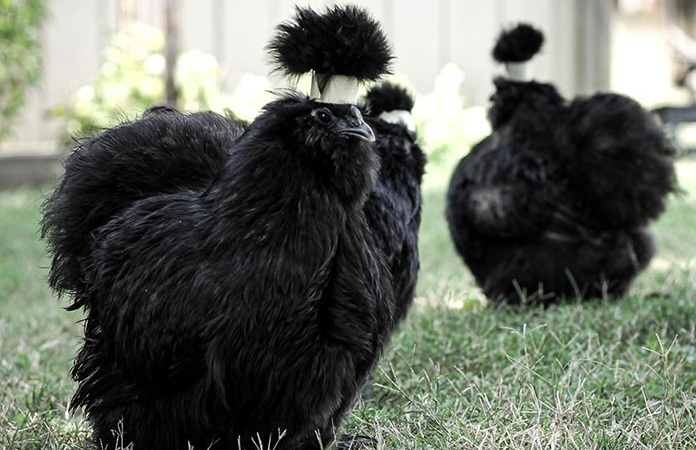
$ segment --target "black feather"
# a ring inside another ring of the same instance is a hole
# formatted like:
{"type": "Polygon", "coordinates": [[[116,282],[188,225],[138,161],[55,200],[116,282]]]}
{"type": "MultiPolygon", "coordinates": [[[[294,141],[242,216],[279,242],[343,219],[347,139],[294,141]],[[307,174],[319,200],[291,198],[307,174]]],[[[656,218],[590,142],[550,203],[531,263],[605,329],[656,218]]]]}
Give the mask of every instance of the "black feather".
{"type": "Polygon", "coordinates": [[[668,194],[678,190],[674,168],[675,149],[654,117],[633,99],[618,94],[602,93],[585,98],[575,99],[569,106],[555,135],[559,159],[568,169],[569,181],[573,189],[582,194],[588,214],[594,216],[606,228],[617,228],[646,225],[648,221],[656,219],[665,209],[668,194]]]}
{"type": "Polygon", "coordinates": [[[493,301],[550,303],[567,298],[621,297],[626,294],[636,276],[646,268],[656,251],[654,239],[647,225],[663,212],[668,195],[676,190],[673,149],[655,120],[634,100],[615,94],[599,94],[567,103],[552,84],[533,82],[522,83],[497,77],[489,115],[493,133],[474,147],[455,169],[448,189],[446,212],[450,232],[456,248],[486,296],[493,301]]]}
{"type": "Polygon", "coordinates": [[[541,48],[544,42],[544,37],[541,31],[527,24],[520,24],[511,29],[501,32],[494,47],[492,54],[495,60],[502,63],[507,62],[522,62],[527,61],[533,57],[541,48]]]}
{"type": "Polygon", "coordinates": [[[404,88],[391,82],[384,82],[379,85],[374,87],[369,90],[365,98],[366,107],[370,116],[377,116],[384,112],[399,110],[411,111],[414,105],[414,100],[410,93],[404,88]]]}
{"type": "Polygon", "coordinates": [[[380,158],[381,164],[380,171],[375,188],[368,197],[364,209],[368,223],[373,231],[377,244],[384,251],[393,279],[397,320],[403,320],[413,301],[419,268],[418,237],[421,219],[422,200],[421,185],[426,158],[417,140],[417,136],[401,124],[390,123],[378,118],[382,112],[398,109],[410,110],[413,105],[413,100],[406,90],[391,83],[382,83],[371,88],[366,95],[369,111],[366,120],[376,134],[375,150],[380,158]]]}
{"type": "Polygon", "coordinates": [[[290,76],[298,76],[312,71],[325,77],[340,75],[356,77],[360,81],[376,80],[390,71],[390,65],[392,58],[390,46],[378,22],[365,10],[355,6],[335,6],[320,14],[309,8],[297,7],[294,20],[277,26],[277,33],[267,47],[276,69],[290,76]]]}
{"type": "Polygon", "coordinates": [[[356,106],[319,103],[297,95],[287,95],[268,105],[240,137],[231,123],[211,113],[184,115],[165,107],[85,141],[66,161],[66,175],[45,206],[43,230],[53,254],[52,285],[58,292],[69,291],[86,311],[85,338],[71,373],[78,385],[71,408],[83,408],[100,448],[115,450],[120,439],[112,431],[123,426],[123,448],[133,441],[136,449],[253,449],[258,435],[263,446],[280,450],[327,448],[394,329],[393,283],[384,256],[367,224],[363,207],[368,194],[374,190],[379,161],[371,144],[346,131],[365,125],[356,106]]]}
{"type": "MultiPolygon", "coordinates": [[[[43,208],[42,237],[47,240],[54,256],[49,279],[51,286],[59,292],[75,292],[83,285],[80,261],[89,251],[87,243],[92,232],[106,223],[113,216],[137,201],[152,196],[208,186],[221,170],[234,141],[245,130],[242,122],[211,113],[198,113],[185,116],[168,106],[150,108],[139,121],[118,126],[94,137],[81,140],[66,162],[63,180],[43,208]]],[[[79,296],[72,307],[81,307],[79,296]]]]}

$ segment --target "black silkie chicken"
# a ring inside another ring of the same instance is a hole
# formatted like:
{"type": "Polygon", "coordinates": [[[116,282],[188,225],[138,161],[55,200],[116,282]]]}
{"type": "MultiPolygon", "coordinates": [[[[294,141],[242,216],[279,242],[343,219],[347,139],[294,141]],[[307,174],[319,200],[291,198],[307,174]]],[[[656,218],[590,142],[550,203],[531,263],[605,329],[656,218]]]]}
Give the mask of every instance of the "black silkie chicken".
{"type": "MultiPolygon", "coordinates": [[[[271,49],[297,38],[282,32],[311,26],[342,39],[341,66],[323,73],[319,98],[290,93],[271,103],[247,129],[211,113],[184,115],[166,108],[148,112],[142,119],[116,127],[81,143],[66,161],[66,175],[45,205],[42,232],[53,255],[50,284],[57,291],[75,296],[71,309],[85,308],[84,342],[71,373],[79,385],[70,407],[84,409],[98,445],[113,449],[120,443],[139,449],[257,449],[316,449],[328,445],[394,328],[393,286],[386,262],[366,222],[363,204],[375,185],[379,163],[372,145],[374,134],[354,105],[329,101],[333,75],[373,80],[387,69],[390,56],[379,26],[363,10],[335,7],[322,15],[300,8],[294,23],[283,25],[271,49]]],[[[352,438],[346,436],[339,447],[348,448],[352,438]]]]}
{"type": "Polygon", "coordinates": [[[674,151],[655,119],[632,99],[616,94],[602,93],[565,102],[553,85],[530,80],[526,63],[543,45],[543,35],[529,25],[521,24],[500,36],[493,51],[494,59],[507,65],[508,76],[494,79],[496,90],[488,113],[493,133],[474,147],[455,169],[447,194],[446,216],[454,245],[487,297],[492,301],[548,303],[564,298],[620,297],[626,293],[636,275],[646,267],[657,249],[647,225],[664,211],[667,194],[675,191],[674,151]]]}
{"type": "Polygon", "coordinates": [[[379,246],[384,252],[393,278],[397,321],[404,319],[413,301],[419,268],[418,235],[420,226],[422,205],[421,186],[426,158],[417,140],[415,127],[410,113],[414,105],[413,97],[403,88],[392,83],[385,82],[371,88],[365,98],[366,121],[376,134],[375,148],[380,158],[380,172],[374,191],[369,195],[364,208],[367,219],[379,246]]]}

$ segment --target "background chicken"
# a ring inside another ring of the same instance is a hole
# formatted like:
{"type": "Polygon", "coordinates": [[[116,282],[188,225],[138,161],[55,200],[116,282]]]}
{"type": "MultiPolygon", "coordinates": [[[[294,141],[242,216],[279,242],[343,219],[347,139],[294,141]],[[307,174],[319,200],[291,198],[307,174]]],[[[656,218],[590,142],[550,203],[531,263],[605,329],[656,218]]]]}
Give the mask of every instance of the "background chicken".
{"type": "Polygon", "coordinates": [[[321,448],[329,443],[393,329],[393,290],[389,271],[366,223],[363,205],[377,178],[378,160],[370,144],[375,137],[354,105],[334,101],[334,76],[352,85],[385,73],[390,57],[381,28],[362,9],[334,7],[322,15],[300,8],[293,22],[282,25],[271,46],[277,59],[293,44],[306,50],[309,45],[297,31],[313,27],[338,40],[329,51],[319,45],[308,55],[320,63],[317,99],[290,93],[269,104],[241,136],[237,124],[210,113],[183,115],[168,109],[158,110],[83,142],[66,161],[66,176],[46,203],[42,232],[54,257],[49,282],[55,290],[74,294],[73,308],[86,308],[85,340],[71,372],[78,385],[71,407],[83,407],[98,441],[109,448],[133,442],[136,449],[211,448],[257,448],[253,442],[276,449],[321,448]],[[340,55],[340,66],[331,65],[335,54],[340,55]]]}
{"type": "Polygon", "coordinates": [[[646,226],[664,210],[667,195],[676,189],[672,148],[655,120],[633,100],[617,94],[598,94],[566,103],[553,86],[530,80],[527,62],[542,46],[543,35],[530,26],[522,24],[500,35],[493,52],[494,59],[507,65],[508,77],[495,79],[496,89],[489,112],[493,133],[474,147],[455,169],[447,195],[446,216],[455,246],[488,298],[493,300],[549,302],[561,297],[616,297],[625,294],[635,276],[648,265],[655,252],[653,237],[646,226]]]}
{"type": "Polygon", "coordinates": [[[405,89],[394,84],[385,82],[369,89],[364,103],[367,110],[366,121],[375,132],[376,140],[374,146],[381,160],[379,178],[365,205],[365,214],[379,246],[384,251],[393,277],[397,320],[403,319],[413,301],[419,268],[418,237],[422,206],[421,185],[426,158],[417,141],[415,126],[410,114],[414,104],[413,98],[405,89]]]}

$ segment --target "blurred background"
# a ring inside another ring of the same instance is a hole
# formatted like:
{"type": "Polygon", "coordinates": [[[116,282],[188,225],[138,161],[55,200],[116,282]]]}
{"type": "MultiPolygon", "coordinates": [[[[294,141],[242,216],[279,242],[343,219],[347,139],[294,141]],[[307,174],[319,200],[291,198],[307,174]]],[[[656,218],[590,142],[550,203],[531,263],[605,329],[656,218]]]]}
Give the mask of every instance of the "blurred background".
{"type": "MultiPolygon", "coordinates": [[[[295,3],[322,7],[335,1],[245,0],[0,0],[0,187],[41,183],[53,178],[60,166],[58,162],[72,136],[84,135],[136,115],[149,105],[170,102],[186,110],[210,109],[221,112],[227,110],[245,119],[252,119],[262,105],[271,98],[270,90],[287,86],[286,81],[270,72],[264,48],[277,24],[291,17],[295,3]]],[[[630,95],[649,108],[669,106],[672,120],[691,122],[694,98],[690,75],[696,64],[696,0],[431,0],[360,0],[352,2],[367,7],[382,24],[393,46],[395,78],[411,87],[418,99],[414,114],[432,162],[459,157],[489,131],[484,112],[492,87],[491,80],[499,70],[489,53],[501,28],[525,20],[544,30],[547,44],[532,65],[535,78],[554,83],[566,97],[608,90],[630,95]]],[[[688,143],[688,131],[673,134],[688,143]]]]}

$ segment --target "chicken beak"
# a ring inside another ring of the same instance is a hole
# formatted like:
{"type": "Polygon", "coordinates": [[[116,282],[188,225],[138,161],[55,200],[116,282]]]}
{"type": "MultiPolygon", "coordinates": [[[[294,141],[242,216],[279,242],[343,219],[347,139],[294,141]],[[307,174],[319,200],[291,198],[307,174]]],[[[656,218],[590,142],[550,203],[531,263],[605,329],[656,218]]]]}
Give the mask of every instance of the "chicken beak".
{"type": "Polygon", "coordinates": [[[363,122],[360,126],[343,128],[338,132],[343,135],[347,135],[353,137],[369,142],[375,142],[375,136],[373,131],[367,124],[363,122]]]}
{"type": "Polygon", "coordinates": [[[352,117],[341,124],[339,130],[337,130],[339,134],[354,137],[369,142],[375,142],[375,137],[374,132],[364,120],[357,109],[354,109],[352,117]]]}

